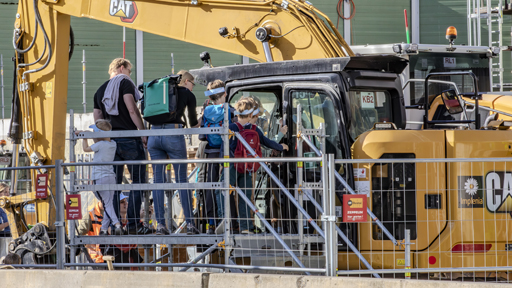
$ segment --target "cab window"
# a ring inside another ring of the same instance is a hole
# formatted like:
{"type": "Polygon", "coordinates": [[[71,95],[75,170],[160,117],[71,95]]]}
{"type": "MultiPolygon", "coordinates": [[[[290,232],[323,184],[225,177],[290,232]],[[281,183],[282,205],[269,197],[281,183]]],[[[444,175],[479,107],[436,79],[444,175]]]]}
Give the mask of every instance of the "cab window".
{"type": "Polygon", "coordinates": [[[233,106],[239,100],[246,97],[249,98],[253,98],[256,102],[261,103],[261,107],[259,107],[260,113],[259,119],[256,124],[262,131],[264,135],[268,137],[272,129],[270,127],[270,121],[279,106],[278,98],[276,96],[273,92],[261,92],[243,91],[239,91],[231,98],[230,103],[233,106]]]}
{"type": "Polygon", "coordinates": [[[380,122],[388,122],[392,121],[391,98],[389,92],[385,91],[363,90],[354,90],[349,92],[350,103],[351,107],[351,124],[349,132],[353,139],[357,138],[361,134],[372,129],[375,123],[380,122]]]}
{"type": "MultiPolygon", "coordinates": [[[[296,135],[297,126],[297,106],[301,104],[301,121],[303,127],[307,129],[319,129],[321,124],[325,126],[326,135],[326,152],[329,154],[334,154],[338,157],[341,157],[341,152],[339,142],[338,116],[334,108],[335,107],[332,100],[325,91],[317,90],[309,90],[305,91],[291,91],[292,105],[292,116],[293,124],[291,122],[293,134],[296,135]]],[[[317,149],[321,150],[320,140],[313,136],[312,140],[317,149]]]]}

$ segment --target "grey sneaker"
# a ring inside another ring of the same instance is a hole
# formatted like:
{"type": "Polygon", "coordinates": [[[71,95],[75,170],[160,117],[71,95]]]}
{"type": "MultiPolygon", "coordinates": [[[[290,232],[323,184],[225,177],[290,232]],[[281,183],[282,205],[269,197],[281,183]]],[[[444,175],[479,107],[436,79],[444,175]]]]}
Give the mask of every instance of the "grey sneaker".
{"type": "Polygon", "coordinates": [[[201,234],[200,233],[200,232],[192,223],[188,223],[187,226],[187,235],[201,234]]]}
{"type": "Polygon", "coordinates": [[[164,226],[161,226],[160,228],[160,224],[158,228],[157,226],[156,235],[170,235],[170,231],[164,226]]]}
{"type": "Polygon", "coordinates": [[[125,230],[120,226],[119,226],[115,228],[114,234],[117,235],[123,235],[125,234],[125,230]]]}

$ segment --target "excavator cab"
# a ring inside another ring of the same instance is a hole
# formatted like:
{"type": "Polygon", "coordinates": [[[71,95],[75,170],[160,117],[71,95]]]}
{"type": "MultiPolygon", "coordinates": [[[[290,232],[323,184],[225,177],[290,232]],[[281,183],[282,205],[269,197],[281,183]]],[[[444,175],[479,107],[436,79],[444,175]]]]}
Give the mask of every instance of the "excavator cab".
{"type": "MultiPolygon", "coordinates": [[[[288,125],[288,131],[279,141],[288,145],[290,150],[277,154],[273,151],[263,149],[263,155],[278,157],[316,156],[314,150],[319,150],[329,154],[334,154],[337,159],[351,159],[351,146],[359,136],[373,129],[376,123],[393,123],[397,129],[405,129],[405,112],[401,84],[398,75],[406,64],[406,60],[391,56],[378,58],[374,57],[362,57],[323,59],[240,65],[194,70],[190,71],[199,83],[207,83],[216,79],[225,81],[228,100],[231,105],[243,97],[258,98],[263,107],[258,124],[267,138],[275,139],[279,132],[280,125],[288,125]],[[318,134],[309,138],[314,148],[304,144],[302,155],[298,155],[297,148],[298,123],[304,129],[318,129],[322,126],[325,132],[325,148],[318,134]],[[253,65],[258,65],[258,69],[254,69],[253,65]],[[300,116],[297,110],[301,107],[300,116]]],[[[298,213],[295,208],[279,191],[272,179],[260,170],[256,177],[255,202],[261,213],[270,218],[296,219],[298,213]]],[[[297,179],[297,163],[273,163],[271,169],[287,187],[294,187],[301,181],[312,183],[322,181],[319,164],[304,162],[302,180],[297,179]]],[[[299,228],[296,221],[283,221],[277,225],[285,233],[297,233],[302,229],[305,234],[314,230],[306,223],[299,228]]],[[[348,182],[354,185],[353,170],[345,165],[338,165],[337,169],[348,182]]],[[[357,242],[357,225],[352,224],[345,227],[353,244],[357,242]]],[[[312,217],[320,217],[313,205],[304,199],[302,204],[312,217]]],[[[344,193],[341,186],[338,182],[336,192],[340,202],[344,193]]]]}

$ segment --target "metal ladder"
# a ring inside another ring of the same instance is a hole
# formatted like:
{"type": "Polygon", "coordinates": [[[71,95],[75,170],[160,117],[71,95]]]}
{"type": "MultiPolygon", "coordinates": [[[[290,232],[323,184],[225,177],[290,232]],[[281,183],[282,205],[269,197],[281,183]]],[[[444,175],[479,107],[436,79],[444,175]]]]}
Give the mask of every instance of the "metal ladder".
{"type": "Polygon", "coordinates": [[[504,7],[503,0],[498,0],[497,6],[493,6],[493,2],[497,1],[487,0],[484,7],[482,4],[483,0],[467,0],[467,6],[468,44],[471,46],[481,46],[482,44],[481,34],[482,30],[482,25],[481,20],[485,18],[488,34],[488,46],[494,51],[493,47],[499,48],[498,58],[491,57],[489,61],[490,69],[489,77],[491,90],[494,91],[503,91],[503,87],[512,87],[512,83],[503,83],[503,75],[504,71],[503,64],[503,56],[501,51],[508,50],[508,46],[503,46],[503,13],[504,9],[510,11],[510,5],[507,0],[504,7]]]}

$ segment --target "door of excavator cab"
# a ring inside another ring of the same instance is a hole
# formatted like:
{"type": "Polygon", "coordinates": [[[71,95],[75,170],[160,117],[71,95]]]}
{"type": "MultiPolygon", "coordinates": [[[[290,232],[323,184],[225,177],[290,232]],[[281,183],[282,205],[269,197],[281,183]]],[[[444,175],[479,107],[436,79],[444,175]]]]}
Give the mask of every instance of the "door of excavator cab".
{"type": "MultiPolygon", "coordinates": [[[[316,157],[314,148],[323,153],[334,154],[336,159],[350,158],[350,147],[351,143],[345,123],[347,118],[342,107],[345,97],[338,84],[331,82],[318,82],[289,82],[283,84],[283,101],[290,133],[294,136],[289,139],[290,150],[289,155],[295,157],[316,157]],[[302,146],[302,154],[298,156],[297,141],[299,132],[311,142],[315,147],[310,147],[304,140],[302,146]],[[308,135],[304,133],[307,129],[321,129],[325,130],[325,146],[320,136],[308,135]],[[298,108],[300,105],[300,113],[298,108]]],[[[320,163],[304,162],[301,187],[305,182],[310,183],[321,182],[320,163]]],[[[356,225],[344,225],[343,230],[348,232],[347,234],[352,243],[356,243],[357,239],[356,225]]],[[[337,165],[336,170],[346,179],[352,179],[352,171],[337,165]],[[344,174],[349,171],[349,175],[344,174]]],[[[314,207],[306,199],[303,204],[311,215],[317,215],[314,207]]],[[[296,164],[291,164],[289,168],[290,174],[298,177],[296,164]]],[[[338,199],[342,199],[342,188],[338,182],[335,192],[338,199]]],[[[319,191],[310,191],[318,203],[322,203],[319,191]]],[[[305,223],[303,228],[305,233],[314,230],[305,223]]],[[[297,185],[297,179],[293,179],[293,183],[297,185]]]]}

